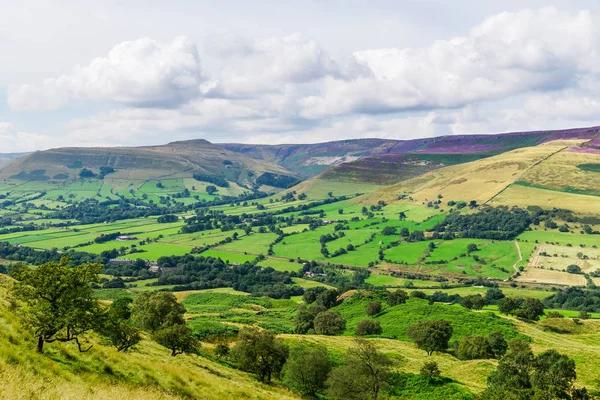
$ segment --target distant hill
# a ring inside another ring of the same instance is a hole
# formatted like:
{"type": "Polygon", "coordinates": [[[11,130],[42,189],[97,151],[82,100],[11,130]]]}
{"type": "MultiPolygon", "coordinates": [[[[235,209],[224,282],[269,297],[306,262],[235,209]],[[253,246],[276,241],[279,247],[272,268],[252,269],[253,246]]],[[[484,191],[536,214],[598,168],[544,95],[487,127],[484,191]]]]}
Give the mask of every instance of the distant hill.
{"type": "MultiPolygon", "coordinates": [[[[394,177],[389,175],[390,167],[395,164],[401,169],[414,170],[415,161],[431,162],[429,166],[420,170],[483,158],[520,148],[534,146],[549,141],[565,139],[591,139],[599,137],[600,127],[592,127],[565,130],[520,132],[497,134],[457,135],[407,140],[373,139],[364,139],[348,140],[311,144],[260,145],[248,144],[219,144],[225,149],[245,155],[255,159],[274,163],[296,172],[307,179],[333,166],[344,164],[342,170],[329,172],[329,178],[356,180],[358,175],[354,172],[366,173],[361,180],[372,183],[382,182],[389,183],[394,177]],[[371,180],[383,167],[387,178],[371,180]],[[410,154],[410,157],[387,157],[379,159],[373,157],[410,154]],[[362,157],[371,157],[367,160],[362,160],[349,166],[346,163],[355,161],[362,157]],[[442,154],[459,155],[463,157],[445,157],[433,156],[442,154]]],[[[402,180],[406,174],[401,171],[396,182],[402,180]]],[[[408,172],[409,177],[413,172],[408,172]]]]}
{"type": "Polygon", "coordinates": [[[100,148],[60,148],[35,152],[12,161],[0,169],[0,180],[24,181],[41,181],[61,183],[87,178],[100,177],[104,175],[112,180],[127,180],[138,181],[179,178],[191,178],[195,175],[218,178],[244,186],[252,186],[264,174],[297,178],[297,175],[280,166],[263,161],[253,159],[244,155],[226,150],[205,140],[192,140],[157,146],[100,148]]]}
{"type": "Polygon", "coordinates": [[[26,155],[30,153],[0,153],[0,167],[1,167],[11,162],[11,161],[26,155]]]}

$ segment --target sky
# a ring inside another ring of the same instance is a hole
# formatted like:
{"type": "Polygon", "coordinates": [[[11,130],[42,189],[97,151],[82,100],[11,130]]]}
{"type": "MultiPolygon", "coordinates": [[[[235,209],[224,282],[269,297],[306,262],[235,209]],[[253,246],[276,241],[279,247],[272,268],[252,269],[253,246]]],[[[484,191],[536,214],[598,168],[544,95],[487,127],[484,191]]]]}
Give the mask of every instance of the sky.
{"type": "Polygon", "coordinates": [[[65,146],[132,146],[158,144],[201,137],[215,143],[230,142],[271,144],[319,142],[368,137],[407,139],[444,135],[572,128],[600,125],[600,5],[599,1],[475,0],[285,0],[260,1],[231,0],[209,1],[107,0],[25,0],[0,2],[0,153],[25,152],[65,146]]]}

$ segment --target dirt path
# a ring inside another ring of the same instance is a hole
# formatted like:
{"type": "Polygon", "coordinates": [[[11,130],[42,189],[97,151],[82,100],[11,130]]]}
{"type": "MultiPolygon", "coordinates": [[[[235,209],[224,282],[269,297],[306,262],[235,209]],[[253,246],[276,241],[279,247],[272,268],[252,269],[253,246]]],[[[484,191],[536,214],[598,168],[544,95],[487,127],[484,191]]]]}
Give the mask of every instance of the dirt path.
{"type": "Polygon", "coordinates": [[[517,266],[523,259],[519,244],[518,245],[518,241],[515,240],[514,242],[516,247],[518,251],[519,256],[519,260],[513,265],[513,270],[514,268],[515,272],[519,272],[519,270],[517,267],[517,266]]]}

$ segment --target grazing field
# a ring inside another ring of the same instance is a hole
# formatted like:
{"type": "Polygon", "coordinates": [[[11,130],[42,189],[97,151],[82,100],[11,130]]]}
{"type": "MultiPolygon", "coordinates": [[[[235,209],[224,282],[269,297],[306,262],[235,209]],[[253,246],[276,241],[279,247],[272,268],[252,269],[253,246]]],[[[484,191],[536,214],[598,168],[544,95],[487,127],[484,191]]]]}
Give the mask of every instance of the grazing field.
{"type": "Polygon", "coordinates": [[[587,282],[584,276],[560,271],[530,267],[526,269],[516,280],[520,282],[535,283],[539,283],[568,286],[585,286],[587,282]]]}

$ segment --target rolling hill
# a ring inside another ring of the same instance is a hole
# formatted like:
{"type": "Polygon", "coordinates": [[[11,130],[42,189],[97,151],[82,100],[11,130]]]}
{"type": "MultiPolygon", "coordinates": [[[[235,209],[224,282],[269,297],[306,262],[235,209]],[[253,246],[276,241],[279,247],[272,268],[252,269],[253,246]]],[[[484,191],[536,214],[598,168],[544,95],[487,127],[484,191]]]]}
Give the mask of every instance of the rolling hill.
{"type": "Polygon", "coordinates": [[[362,197],[361,202],[372,203],[381,200],[391,203],[403,201],[399,198],[411,198],[415,201],[425,203],[436,200],[440,194],[446,201],[453,200],[476,201],[480,204],[555,207],[560,207],[583,213],[592,213],[600,209],[600,173],[596,172],[594,166],[600,165],[600,152],[590,145],[590,140],[555,140],[535,146],[514,150],[495,156],[459,165],[451,166],[432,171],[395,185],[385,187],[362,197]]]}
{"type": "Polygon", "coordinates": [[[193,140],[158,146],[101,148],[60,148],[32,153],[14,160],[0,168],[0,186],[8,198],[21,203],[27,199],[42,197],[51,200],[68,197],[74,200],[96,197],[115,199],[122,196],[131,197],[141,196],[158,203],[161,197],[189,191],[188,197],[195,196],[209,200],[216,197],[205,189],[210,185],[219,187],[216,195],[236,196],[255,186],[266,192],[273,193],[287,187],[289,182],[298,182],[298,176],[280,166],[251,158],[223,149],[204,140],[193,140]]]}
{"type": "MultiPolygon", "coordinates": [[[[600,133],[600,127],[576,129],[477,135],[457,135],[407,140],[375,139],[360,139],[311,144],[263,145],[226,143],[218,145],[233,152],[241,153],[252,158],[280,165],[299,174],[304,178],[309,178],[331,167],[325,179],[354,181],[361,174],[363,181],[375,178],[370,183],[390,183],[395,178],[397,183],[406,176],[403,171],[398,175],[388,172],[398,167],[408,170],[413,170],[414,162],[430,163],[429,167],[450,165],[492,156],[523,147],[535,146],[549,141],[565,139],[596,139],[600,133]],[[385,177],[377,173],[383,169],[385,177]],[[335,166],[341,165],[345,167],[336,170],[335,166]],[[358,160],[362,157],[370,157],[366,160],[358,160]],[[377,156],[386,156],[379,160],[377,156]],[[439,155],[450,155],[445,158],[439,155]]],[[[426,172],[426,168],[419,170],[426,172]]]]}

